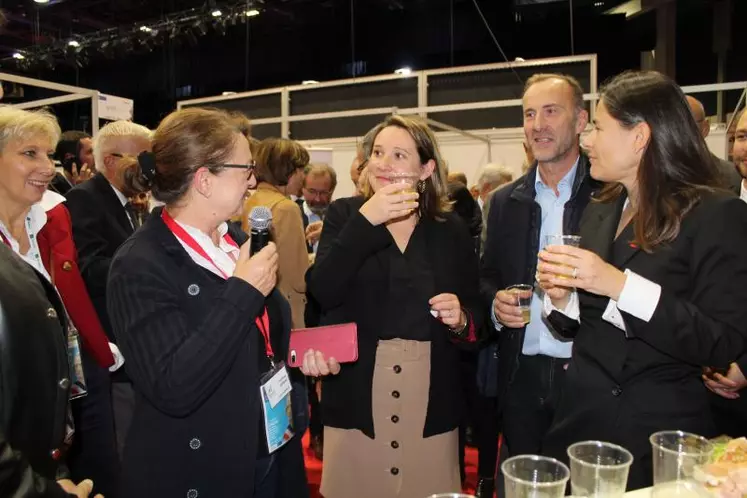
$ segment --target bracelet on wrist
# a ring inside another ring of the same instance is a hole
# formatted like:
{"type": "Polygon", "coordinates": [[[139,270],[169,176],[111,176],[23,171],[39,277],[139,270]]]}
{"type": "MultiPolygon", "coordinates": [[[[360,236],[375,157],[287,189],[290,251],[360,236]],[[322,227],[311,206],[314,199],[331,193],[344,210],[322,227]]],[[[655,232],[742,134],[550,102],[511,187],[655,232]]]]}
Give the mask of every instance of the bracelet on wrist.
{"type": "Polygon", "coordinates": [[[469,318],[466,312],[462,309],[460,312],[460,315],[464,316],[464,322],[459,324],[455,327],[449,327],[451,333],[457,336],[464,336],[468,327],[469,323],[469,318]]]}

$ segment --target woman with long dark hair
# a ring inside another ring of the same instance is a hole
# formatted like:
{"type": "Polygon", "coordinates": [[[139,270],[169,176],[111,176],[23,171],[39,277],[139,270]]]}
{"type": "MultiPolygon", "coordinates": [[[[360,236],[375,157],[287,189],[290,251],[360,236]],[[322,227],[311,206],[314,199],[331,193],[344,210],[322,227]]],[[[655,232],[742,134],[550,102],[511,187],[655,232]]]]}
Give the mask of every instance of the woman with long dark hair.
{"type": "Polygon", "coordinates": [[[581,248],[549,246],[539,254],[538,281],[546,292],[546,311],[558,334],[576,337],[563,395],[543,451],[566,460],[565,451],[571,443],[590,439],[610,441],[628,448],[635,458],[627,486],[632,489],[648,485],[652,482],[649,436],[658,430],[679,429],[707,436],[714,436],[707,391],[701,379],[702,365],[727,367],[747,346],[747,258],[747,205],[720,188],[718,173],[678,85],[657,72],[628,72],[614,78],[602,90],[592,131],[585,143],[591,163],[591,176],[608,184],[588,207],[581,222],[581,248]]]}

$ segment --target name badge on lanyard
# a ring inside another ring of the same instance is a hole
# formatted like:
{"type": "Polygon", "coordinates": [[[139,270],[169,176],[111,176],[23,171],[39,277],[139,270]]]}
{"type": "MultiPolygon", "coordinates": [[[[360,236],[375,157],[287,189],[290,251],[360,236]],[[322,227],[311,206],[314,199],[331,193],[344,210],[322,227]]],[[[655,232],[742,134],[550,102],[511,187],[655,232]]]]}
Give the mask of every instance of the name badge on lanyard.
{"type": "MultiPolygon", "coordinates": [[[[286,444],[294,435],[291,399],[290,395],[292,388],[287,369],[283,361],[276,364],[274,360],[274,354],[270,340],[269,317],[266,306],[262,315],[256,318],[255,322],[264,340],[266,355],[270,364],[271,369],[260,377],[260,397],[263,412],[265,432],[265,439],[269,453],[272,453],[286,444]]],[[[225,280],[230,276],[224,272],[190,234],[179,225],[164,208],[162,212],[162,219],[172,233],[202,258],[211,264],[225,280]]],[[[237,244],[226,234],[223,239],[229,244],[237,248],[237,244]]]]}
{"type": "Polygon", "coordinates": [[[260,397],[263,412],[265,433],[265,439],[269,453],[272,453],[286,444],[294,436],[293,417],[291,398],[292,387],[286,366],[282,361],[275,364],[269,333],[269,320],[266,313],[261,320],[257,319],[257,325],[264,339],[266,354],[271,366],[270,370],[260,377],[260,397]]]}
{"type": "MultiPolygon", "coordinates": [[[[87,395],[87,387],[82,365],[79,333],[65,308],[67,327],[66,331],[68,355],[68,362],[71,388],[70,390],[69,399],[73,400],[87,395]]],[[[41,254],[37,240],[33,235],[29,239],[30,248],[29,250],[37,264],[36,268],[37,272],[43,273],[44,266],[41,259],[41,254]]],[[[0,230],[0,240],[12,250],[14,250],[9,237],[0,230]]],[[[26,222],[26,226],[27,234],[32,234],[31,217],[27,215],[26,222]]],[[[51,264],[51,273],[49,276],[50,281],[56,292],[56,286],[54,280],[54,266],[51,264]]],[[[58,292],[58,297],[64,308],[64,304],[61,297],[58,292]]]]}

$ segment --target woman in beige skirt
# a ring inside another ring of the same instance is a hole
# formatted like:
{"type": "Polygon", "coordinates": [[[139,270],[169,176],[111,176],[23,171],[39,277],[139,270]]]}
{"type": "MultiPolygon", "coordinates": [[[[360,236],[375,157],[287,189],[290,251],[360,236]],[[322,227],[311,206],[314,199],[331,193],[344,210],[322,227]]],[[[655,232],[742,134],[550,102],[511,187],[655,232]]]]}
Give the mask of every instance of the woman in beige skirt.
{"type": "Polygon", "coordinates": [[[478,265],[473,243],[464,225],[450,211],[445,188],[446,173],[433,133],[421,119],[393,115],[373,130],[373,144],[368,153],[368,175],[360,196],[337,200],[329,207],[310,283],[310,292],[323,309],[323,324],[357,322],[359,338],[359,361],[345,365],[337,377],[325,379],[323,403],[325,429],[324,440],[324,464],[321,491],[326,498],[427,498],[430,494],[460,491],[457,430],[462,404],[459,376],[459,348],[474,342],[483,320],[478,291],[478,265]]]}

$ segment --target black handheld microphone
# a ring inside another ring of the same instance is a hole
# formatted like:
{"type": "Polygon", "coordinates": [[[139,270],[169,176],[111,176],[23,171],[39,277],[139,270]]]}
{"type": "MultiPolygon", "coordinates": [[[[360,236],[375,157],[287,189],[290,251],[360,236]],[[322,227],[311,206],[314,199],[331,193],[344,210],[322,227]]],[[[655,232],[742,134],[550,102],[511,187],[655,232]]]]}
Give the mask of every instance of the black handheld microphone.
{"type": "Polygon", "coordinates": [[[268,244],[271,240],[271,234],[270,230],[272,222],[272,214],[270,209],[264,206],[257,206],[252,209],[249,216],[249,224],[251,228],[250,256],[256,254],[268,244]]]}

